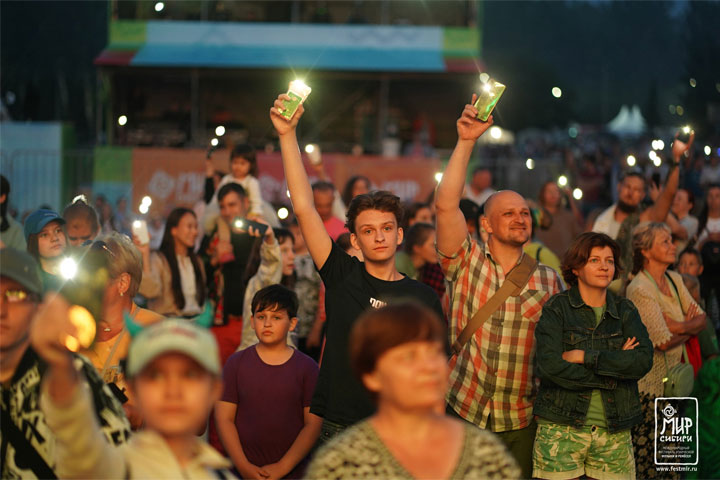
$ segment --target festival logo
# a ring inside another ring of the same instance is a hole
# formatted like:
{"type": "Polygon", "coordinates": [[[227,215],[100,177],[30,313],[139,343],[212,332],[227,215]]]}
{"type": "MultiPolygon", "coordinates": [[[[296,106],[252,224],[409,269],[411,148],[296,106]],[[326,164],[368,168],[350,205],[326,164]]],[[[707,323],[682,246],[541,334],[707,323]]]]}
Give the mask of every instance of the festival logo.
{"type": "Polygon", "coordinates": [[[698,436],[697,399],[690,397],[660,397],[655,400],[655,465],[698,465],[698,436]]]}

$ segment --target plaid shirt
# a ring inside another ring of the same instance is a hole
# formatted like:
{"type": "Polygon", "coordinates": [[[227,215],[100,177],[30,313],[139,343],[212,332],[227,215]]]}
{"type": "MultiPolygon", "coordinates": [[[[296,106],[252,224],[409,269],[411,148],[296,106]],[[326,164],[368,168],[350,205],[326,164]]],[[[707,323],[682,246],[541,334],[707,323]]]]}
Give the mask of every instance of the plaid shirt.
{"type": "Polygon", "coordinates": [[[435,263],[427,263],[419,270],[419,280],[423,283],[433,288],[436,292],[441,300],[442,300],[445,294],[445,277],[439,264],[435,263]]]}
{"type": "MultiPolygon", "coordinates": [[[[461,417],[483,428],[491,428],[495,433],[525,428],[531,422],[533,402],[536,392],[533,372],[535,349],[534,331],[544,303],[553,295],[563,289],[560,279],[550,267],[539,265],[519,296],[511,296],[475,333],[459,354],[450,359],[451,370],[448,403],[461,417]]],[[[438,251],[443,270],[449,283],[448,292],[450,299],[450,345],[454,342],[472,317],[502,285],[505,275],[500,265],[493,260],[490,251],[468,237],[459,250],[449,257],[438,251]]]]}

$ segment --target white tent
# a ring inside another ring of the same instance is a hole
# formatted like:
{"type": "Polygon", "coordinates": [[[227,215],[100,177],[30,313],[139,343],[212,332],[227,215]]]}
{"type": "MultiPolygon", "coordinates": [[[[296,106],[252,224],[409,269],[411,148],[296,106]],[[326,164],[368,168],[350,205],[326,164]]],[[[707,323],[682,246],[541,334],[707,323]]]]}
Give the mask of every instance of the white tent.
{"type": "Polygon", "coordinates": [[[627,105],[623,105],[616,117],[607,124],[608,129],[612,132],[620,136],[628,136],[639,135],[645,131],[647,127],[646,122],[640,110],[639,106],[633,105],[631,110],[627,105]]]}

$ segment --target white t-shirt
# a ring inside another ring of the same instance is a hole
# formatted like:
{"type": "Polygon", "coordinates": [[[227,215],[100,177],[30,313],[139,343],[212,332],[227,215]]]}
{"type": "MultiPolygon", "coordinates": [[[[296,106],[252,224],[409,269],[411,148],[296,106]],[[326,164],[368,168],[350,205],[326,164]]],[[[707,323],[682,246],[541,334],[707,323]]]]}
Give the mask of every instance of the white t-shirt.
{"type": "Polygon", "coordinates": [[[720,217],[716,218],[708,218],[706,225],[702,232],[700,232],[697,243],[699,246],[706,239],[710,233],[720,233],[720,217]]]}
{"type": "Polygon", "coordinates": [[[196,294],[197,294],[195,273],[192,262],[189,256],[184,256],[176,255],[180,275],[182,292],[185,299],[185,306],[181,313],[184,315],[196,315],[202,312],[202,310],[197,302],[196,294]]]}

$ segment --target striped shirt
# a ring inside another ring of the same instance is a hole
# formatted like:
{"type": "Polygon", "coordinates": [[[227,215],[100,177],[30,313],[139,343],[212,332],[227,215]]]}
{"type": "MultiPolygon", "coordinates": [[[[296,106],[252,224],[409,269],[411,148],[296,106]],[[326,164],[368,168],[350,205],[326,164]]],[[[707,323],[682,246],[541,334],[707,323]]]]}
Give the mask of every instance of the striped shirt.
{"type": "MultiPolygon", "coordinates": [[[[510,296],[505,302],[475,333],[459,354],[450,359],[451,370],[448,403],[460,416],[482,428],[489,428],[496,432],[515,430],[528,426],[532,418],[533,401],[537,390],[533,375],[535,348],[534,331],[544,304],[550,297],[564,288],[555,271],[540,263],[528,283],[517,297],[510,296]]],[[[488,249],[474,241],[468,236],[458,251],[449,256],[438,251],[442,268],[449,283],[450,311],[449,342],[453,343],[477,310],[491,298],[504,282],[505,274],[500,264],[494,261],[488,249]]]]}

